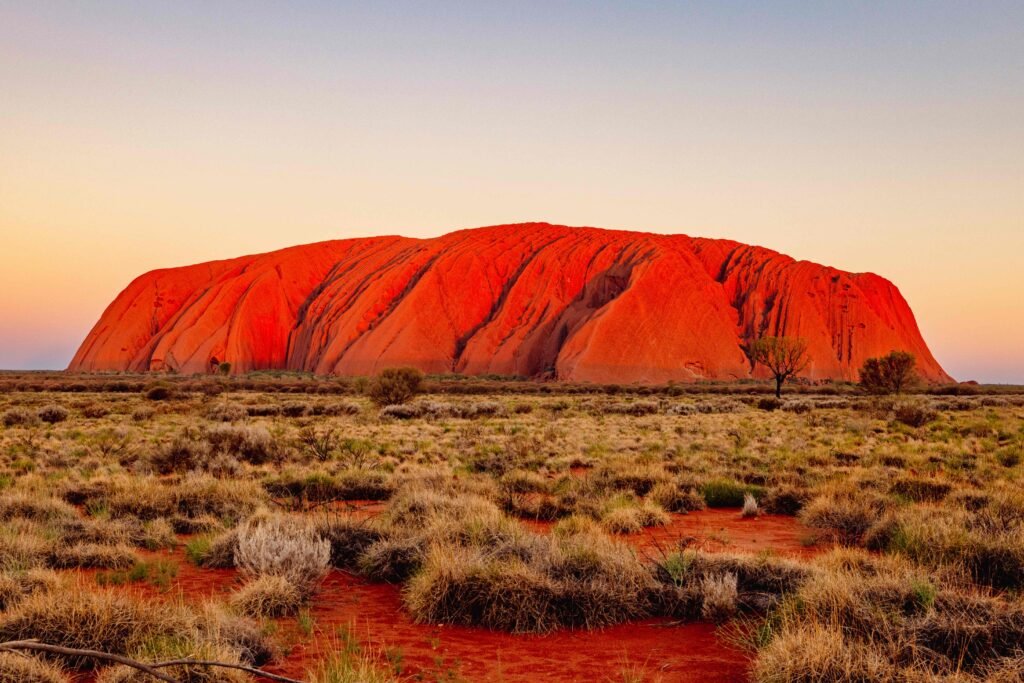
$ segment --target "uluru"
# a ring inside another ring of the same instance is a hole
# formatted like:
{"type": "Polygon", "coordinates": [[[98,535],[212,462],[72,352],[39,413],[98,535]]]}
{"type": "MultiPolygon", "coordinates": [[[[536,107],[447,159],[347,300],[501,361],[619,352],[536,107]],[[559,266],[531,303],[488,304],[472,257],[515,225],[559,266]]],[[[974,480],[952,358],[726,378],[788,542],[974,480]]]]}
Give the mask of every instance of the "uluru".
{"type": "Polygon", "coordinates": [[[106,309],[70,362],[71,371],[169,371],[200,374],[225,361],[237,372],[277,369],[344,375],[369,375],[385,367],[411,365],[428,373],[536,377],[607,383],[732,380],[761,376],[744,351],[752,341],[764,335],[806,338],[810,362],[803,375],[814,380],[855,380],[863,360],[899,349],[915,354],[919,376],[930,382],[952,381],[930,353],[908,304],[891,281],[870,273],[850,273],[728,240],[528,223],[462,230],[426,240],[394,236],[327,241],[255,255],[149,272],[136,278],[106,309]]]}

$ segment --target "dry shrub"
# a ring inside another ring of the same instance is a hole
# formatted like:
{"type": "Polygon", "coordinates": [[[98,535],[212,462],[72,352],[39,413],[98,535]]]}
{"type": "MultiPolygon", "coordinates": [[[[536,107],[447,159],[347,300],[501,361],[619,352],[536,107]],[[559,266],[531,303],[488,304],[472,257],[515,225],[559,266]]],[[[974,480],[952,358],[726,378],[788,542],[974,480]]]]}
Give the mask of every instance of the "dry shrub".
{"type": "Polygon", "coordinates": [[[635,507],[617,507],[606,512],[601,519],[601,524],[604,529],[610,533],[623,534],[631,534],[640,532],[643,528],[639,508],[635,507]]]}
{"type": "Polygon", "coordinates": [[[426,551],[424,537],[414,535],[402,535],[393,537],[385,537],[369,545],[358,559],[358,571],[371,580],[395,583],[405,581],[418,571],[422,565],[426,551]]]}
{"type": "Polygon", "coordinates": [[[739,600],[741,604],[759,609],[775,604],[781,598],[799,589],[814,575],[815,570],[797,561],[766,555],[753,555],[684,551],[668,555],[654,565],[654,576],[663,583],[699,589],[707,579],[730,575],[736,578],[739,600]]]}
{"type": "Polygon", "coordinates": [[[169,524],[174,534],[184,534],[188,535],[203,534],[208,534],[218,532],[223,529],[223,525],[219,519],[210,515],[201,515],[197,517],[191,517],[180,514],[175,514],[170,519],[159,518],[147,524],[153,524],[163,522],[169,524]]]}
{"type": "Polygon", "coordinates": [[[415,419],[424,416],[423,406],[416,404],[392,404],[381,407],[380,414],[381,418],[389,418],[401,420],[415,419]]]}
{"type": "Polygon", "coordinates": [[[247,407],[232,403],[219,403],[210,407],[206,412],[206,418],[212,421],[229,422],[236,422],[244,419],[249,415],[247,407]]]}
{"type": "Polygon", "coordinates": [[[77,518],[77,512],[74,507],[56,498],[46,497],[20,492],[15,492],[0,496],[0,520],[8,521],[17,518],[42,522],[47,522],[73,519],[77,518]]]}
{"type": "Polygon", "coordinates": [[[359,558],[375,543],[380,542],[384,535],[378,530],[365,521],[335,515],[324,517],[316,521],[315,527],[318,534],[330,543],[330,561],[332,566],[341,569],[352,569],[357,566],[359,558]]]}
{"type": "Polygon", "coordinates": [[[982,514],[971,519],[945,511],[909,511],[882,521],[871,539],[873,547],[904,555],[926,566],[937,568],[949,567],[962,572],[978,583],[1000,589],[1016,589],[1024,586],[1024,527],[1012,524],[1007,529],[1003,518],[994,524],[986,523],[982,514]]]}
{"type": "Polygon", "coordinates": [[[948,592],[936,594],[933,609],[929,610],[911,626],[912,637],[917,644],[940,654],[958,666],[968,670],[983,670],[992,664],[991,659],[1019,656],[1021,644],[1024,640],[1024,609],[995,598],[948,592]]]}
{"type": "Polygon", "coordinates": [[[575,514],[561,520],[553,526],[551,532],[553,536],[566,537],[581,534],[600,534],[601,528],[599,524],[591,517],[575,514]]]}
{"type": "Polygon", "coordinates": [[[171,399],[175,397],[176,393],[173,387],[163,382],[154,382],[145,386],[143,390],[143,395],[147,400],[154,401],[162,401],[171,399]]]}
{"type": "MultiPolygon", "coordinates": [[[[48,644],[78,649],[87,649],[132,657],[146,662],[186,657],[205,658],[232,663],[250,662],[249,655],[261,656],[268,648],[254,632],[254,627],[209,607],[195,613],[182,605],[141,599],[133,595],[104,590],[89,590],[80,585],[72,589],[30,596],[0,616],[0,639],[35,639],[48,644]]],[[[168,669],[168,673],[184,683],[249,680],[247,676],[221,669],[188,666],[168,669]]],[[[144,681],[149,679],[125,668],[117,667],[102,670],[97,681],[144,681]]],[[[87,669],[99,665],[95,660],[68,656],[59,659],[70,667],[87,669]]]]}
{"type": "Polygon", "coordinates": [[[91,419],[100,419],[110,414],[110,409],[106,406],[100,403],[90,403],[83,405],[80,409],[81,416],[91,419]]]}
{"type": "Polygon", "coordinates": [[[37,412],[39,419],[48,424],[54,424],[62,422],[68,419],[69,415],[69,411],[61,405],[51,404],[40,408],[37,412]]]}
{"type": "Polygon", "coordinates": [[[53,547],[53,541],[44,535],[44,530],[37,523],[20,520],[16,522],[8,522],[0,527],[0,569],[7,571],[23,571],[43,567],[48,564],[53,547]]]}
{"type": "Polygon", "coordinates": [[[715,623],[721,623],[735,616],[738,610],[738,587],[736,574],[731,573],[725,573],[718,576],[708,576],[703,579],[701,586],[702,601],[701,615],[703,619],[715,623]]]}
{"type": "Polygon", "coordinates": [[[9,610],[26,597],[36,594],[54,591],[60,586],[60,578],[53,570],[43,569],[33,569],[24,571],[11,571],[0,573],[0,610],[9,610]]]}
{"type": "Polygon", "coordinates": [[[800,515],[801,520],[806,526],[820,531],[839,542],[851,545],[859,544],[873,524],[885,513],[889,505],[884,499],[854,492],[839,492],[818,496],[805,506],[800,515]]]}
{"type": "Polygon", "coordinates": [[[656,504],[645,501],[639,504],[615,504],[606,511],[601,519],[601,525],[608,531],[612,533],[627,534],[638,532],[647,527],[664,526],[669,522],[669,515],[656,504]]]}
{"type": "Polygon", "coordinates": [[[160,474],[182,473],[201,468],[210,459],[210,445],[203,439],[201,434],[198,430],[187,428],[177,435],[168,443],[158,448],[150,455],[149,462],[160,474]]]}
{"type": "MultiPolygon", "coordinates": [[[[199,630],[178,638],[156,638],[143,644],[132,655],[140,661],[165,661],[188,658],[234,664],[244,663],[237,649],[213,639],[199,630]]],[[[250,683],[253,679],[244,672],[227,668],[198,665],[180,665],[163,668],[165,672],[181,683],[250,683]]],[[[116,665],[102,670],[97,677],[96,683],[150,683],[153,679],[147,674],[123,665],[116,665]]]]}
{"type": "Polygon", "coordinates": [[[796,414],[806,414],[811,412],[814,410],[814,406],[810,401],[798,400],[796,401],[785,401],[782,406],[782,410],[796,414]]]}
{"type": "Polygon", "coordinates": [[[193,519],[209,516],[229,521],[238,521],[251,515],[257,507],[267,501],[266,493],[258,483],[246,480],[220,479],[204,474],[190,474],[177,481],[163,481],[157,478],[124,478],[113,481],[111,489],[103,501],[113,518],[135,517],[142,520],[151,520],[161,517],[174,518],[177,514],[193,519]]]}
{"type": "Polygon", "coordinates": [[[319,662],[316,668],[307,672],[306,679],[311,683],[396,683],[405,678],[399,678],[383,665],[386,653],[373,649],[368,650],[347,638],[344,643],[332,648],[329,656],[319,662]]]}
{"type": "MultiPolygon", "coordinates": [[[[126,594],[109,591],[92,591],[78,587],[71,590],[31,595],[0,617],[0,638],[7,640],[36,639],[44,643],[78,649],[90,649],[110,653],[128,655],[146,641],[155,637],[176,637],[189,631],[191,623],[187,616],[179,609],[160,602],[144,601],[126,594]]],[[[87,668],[95,665],[94,661],[86,659],[79,661],[72,659],[67,664],[87,668]]]]}
{"type": "Polygon", "coordinates": [[[518,559],[501,562],[488,561],[480,551],[435,547],[428,555],[422,571],[412,578],[405,592],[406,604],[419,623],[444,623],[483,627],[514,632],[546,632],[562,626],[556,615],[557,587],[551,579],[518,559]]]}
{"type": "Polygon", "coordinates": [[[758,488],[730,479],[718,478],[703,482],[700,488],[702,494],[708,507],[714,508],[729,507],[742,507],[745,496],[749,493],[760,493],[758,488]]]}
{"type": "Polygon", "coordinates": [[[741,516],[745,518],[752,518],[758,516],[759,512],[758,502],[752,494],[746,493],[744,496],[743,506],[741,512],[741,516]]]}
{"type": "Polygon", "coordinates": [[[234,557],[235,563],[242,575],[249,578],[276,577],[287,580],[303,597],[309,597],[329,570],[331,557],[331,543],[320,535],[315,527],[302,519],[279,515],[252,522],[241,527],[238,532],[238,542],[234,557]]]}
{"type": "Polygon", "coordinates": [[[706,502],[703,496],[692,487],[685,488],[674,482],[660,482],[651,489],[649,496],[651,500],[669,512],[680,513],[705,509],[706,502]]]}
{"type": "Polygon", "coordinates": [[[55,549],[51,558],[51,565],[56,568],[71,568],[75,567],[86,568],[127,569],[135,564],[137,557],[130,547],[123,545],[110,545],[91,543],[81,543],[76,545],[62,546],[55,549]]]}
{"type": "Polygon", "coordinates": [[[38,424],[40,420],[37,414],[23,407],[13,407],[4,412],[2,420],[5,427],[32,426],[38,424]]]}
{"type": "Polygon", "coordinates": [[[670,479],[663,467],[655,465],[644,465],[628,459],[621,459],[603,463],[593,471],[591,476],[596,486],[618,491],[627,491],[639,496],[646,496],[657,484],[666,482],[670,479]]]}
{"type": "Polygon", "coordinates": [[[323,406],[320,412],[324,415],[331,416],[341,416],[346,415],[350,416],[359,415],[362,411],[360,405],[353,401],[342,401],[323,406]]]}
{"type": "Polygon", "coordinates": [[[206,516],[212,516],[223,520],[236,521],[246,518],[267,500],[266,494],[256,482],[244,480],[223,480],[207,475],[197,476],[189,475],[171,487],[173,498],[173,512],[182,514],[194,519],[206,516]]]}
{"type": "Polygon", "coordinates": [[[759,634],[762,650],[755,668],[757,680],[844,680],[945,680],[972,681],[991,680],[991,675],[1007,676],[1013,672],[1024,633],[1024,608],[1013,602],[960,589],[943,588],[934,577],[900,559],[844,550],[834,552],[817,562],[821,568],[775,611],[759,634]]]}
{"type": "Polygon", "coordinates": [[[140,406],[131,412],[131,417],[134,422],[145,422],[149,420],[154,416],[156,412],[153,408],[146,406],[140,406]]]}
{"type": "Polygon", "coordinates": [[[949,494],[953,487],[951,483],[935,479],[928,479],[917,477],[905,476],[894,481],[890,489],[890,493],[918,502],[939,502],[949,494]]]}
{"type": "Polygon", "coordinates": [[[141,535],[135,539],[135,543],[140,546],[150,550],[155,550],[174,547],[177,543],[177,536],[171,522],[163,518],[159,518],[143,524],[141,535]]]}
{"type": "Polygon", "coordinates": [[[60,666],[22,652],[1,652],[0,657],[0,683],[69,683],[71,679],[66,671],[60,666]]]}
{"type": "Polygon", "coordinates": [[[259,465],[267,462],[274,458],[277,450],[275,442],[265,427],[257,425],[234,425],[227,424],[214,426],[206,432],[206,439],[214,452],[233,456],[254,465],[259,465]]]}
{"type": "Polygon", "coordinates": [[[253,579],[244,584],[230,599],[231,606],[245,616],[257,618],[273,618],[295,614],[307,598],[306,594],[284,576],[272,575],[263,575],[253,579]]]}
{"type": "Polygon", "coordinates": [[[235,554],[238,544],[238,529],[231,529],[211,538],[207,536],[201,536],[191,540],[186,545],[186,552],[190,560],[199,566],[207,568],[235,568],[235,554]]]}
{"type": "Polygon", "coordinates": [[[898,678],[896,668],[884,654],[865,644],[848,641],[840,628],[821,624],[810,624],[784,632],[760,651],[753,669],[753,679],[759,683],[874,683],[894,683],[898,678]]]}
{"type": "Polygon", "coordinates": [[[607,414],[616,414],[636,416],[640,416],[651,415],[657,413],[659,409],[659,405],[658,401],[642,400],[612,403],[605,406],[603,412],[607,414]]]}
{"type": "Polygon", "coordinates": [[[511,494],[544,493],[550,489],[550,481],[538,472],[521,469],[516,469],[504,473],[499,480],[499,484],[503,492],[511,494]]]}
{"type": "Polygon", "coordinates": [[[61,543],[65,545],[72,545],[84,543],[111,545],[125,544],[140,541],[145,537],[145,526],[136,520],[111,520],[103,518],[75,518],[49,524],[48,528],[58,535],[61,543]]]}
{"type": "Polygon", "coordinates": [[[237,653],[241,661],[251,666],[261,666],[275,659],[279,653],[278,649],[270,634],[258,620],[241,617],[229,612],[218,604],[209,603],[204,605],[200,618],[200,625],[207,638],[227,646],[237,653]]]}
{"type": "Polygon", "coordinates": [[[920,402],[908,402],[899,404],[894,407],[894,416],[897,421],[908,426],[917,428],[937,419],[938,413],[931,405],[920,402]]]}
{"type": "Polygon", "coordinates": [[[532,538],[500,553],[491,552],[485,547],[432,546],[420,571],[409,581],[404,594],[406,603],[416,619],[423,623],[450,623],[479,626],[515,632],[544,632],[559,628],[597,628],[650,614],[649,598],[653,584],[650,574],[629,550],[595,533],[532,538]]]}
{"type": "Polygon", "coordinates": [[[538,545],[526,559],[510,555],[500,559],[482,549],[434,546],[428,554],[422,569],[410,582],[404,594],[407,604],[419,622],[468,625],[521,633],[541,633],[560,628],[598,628],[626,621],[648,613],[649,574],[630,552],[595,537],[554,538],[538,545]]]}
{"type": "Polygon", "coordinates": [[[790,485],[781,485],[767,489],[761,501],[761,508],[768,513],[794,516],[798,514],[810,499],[811,493],[806,489],[790,485]]]}

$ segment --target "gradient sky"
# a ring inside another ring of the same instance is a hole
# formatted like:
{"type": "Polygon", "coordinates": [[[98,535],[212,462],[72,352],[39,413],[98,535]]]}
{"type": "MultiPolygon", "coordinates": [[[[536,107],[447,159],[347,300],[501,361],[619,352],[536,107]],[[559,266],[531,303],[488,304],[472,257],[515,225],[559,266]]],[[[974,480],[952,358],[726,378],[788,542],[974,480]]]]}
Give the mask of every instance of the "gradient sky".
{"type": "Polygon", "coordinates": [[[712,2],[364,3],[320,2],[0,2],[0,368],[62,368],[109,301],[141,271],[328,239],[381,234],[432,236],[458,228],[531,220],[731,238],[851,271],[876,271],[895,282],[907,298],[936,357],[956,378],[1024,384],[1024,2],[712,2]]]}

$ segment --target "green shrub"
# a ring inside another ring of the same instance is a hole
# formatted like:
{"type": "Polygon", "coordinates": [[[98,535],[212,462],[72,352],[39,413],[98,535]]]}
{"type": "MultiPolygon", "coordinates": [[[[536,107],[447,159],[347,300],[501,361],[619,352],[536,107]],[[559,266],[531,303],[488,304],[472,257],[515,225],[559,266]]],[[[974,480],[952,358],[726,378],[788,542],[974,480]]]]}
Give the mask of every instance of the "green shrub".
{"type": "Polygon", "coordinates": [[[759,498],[762,494],[761,487],[753,486],[726,479],[716,479],[708,481],[701,485],[700,490],[708,507],[712,508],[735,507],[743,507],[745,495],[749,493],[759,498]]]}
{"type": "Polygon", "coordinates": [[[423,379],[422,373],[414,368],[404,367],[402,368],[388,368],[383,370],[371,380],[367,392],[371,400],[380,407],[403,404],[409,401],[420,392],[423,379]]]}

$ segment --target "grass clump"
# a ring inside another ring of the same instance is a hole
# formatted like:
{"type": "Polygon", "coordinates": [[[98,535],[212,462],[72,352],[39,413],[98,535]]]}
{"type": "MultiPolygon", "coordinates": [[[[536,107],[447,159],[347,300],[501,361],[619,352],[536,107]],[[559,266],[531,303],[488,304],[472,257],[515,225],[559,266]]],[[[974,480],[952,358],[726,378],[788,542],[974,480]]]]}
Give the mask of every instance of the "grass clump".
{"type": "Polygon", "coordinates": [[[800,518],[803,524],[824,534],[828,537],[841,543],[849,545],[860,544],[869,530],[891,505],[882,498],[855,493],[833,493],[819,496],[808,503],[800,513],[800,518]]]}
{"type": "Polygon", "coordinates": [[[230,603],[239,613],[249,617],[264,618],[272,618],[295,614],[308,597],[285,576],[265,575],[250,580],[231,596],[230,603]]]}
{"type": "Polygon", "coordinates": [[[0,657],[0,683],[69,683],[71,679],[67,671],[61,666],[44,660],[38,657],[19,652],[1,652],[0,657]]]}
{"type": "Polygon", "coordinates": [[[668,512],[682,513],[704,509],[708,506],[703,495],[692,487],[685,488],[674,482],[662,482],[655,485],[650,491],[649,498],[668,512]]]}
{"type": "MultiPolygon", "coordinates": [[[[129,595],[107,591],[91,591],[79,586],[67,591],[49,592],[30,596],[0,617],[0,638],[8,640],[36,639],[44,643],[78,649],[89,649],[116,654],[128,655],[149,639],[159,636],[170,637],[189,630],[191,622],[187,615],[177,608],[158,602],[144,601],[129,595]]],[[[90,668],[96,664],[93,660],[72,660],[66,663],[76,668],[90,668]]]]}
{"type": "Polygon", "coordinates": [[[495,553],[472,547],[457,549],[437,545],[429,551],[422,568],[410,581],[404,593],[405,602],[417,621],[424,623],[448,623],[477,626],[514,632],[545,632],[559,628],[598,628],[650,614],[649,595],[653,582],[649,573],[631,552],[601,536],[589,532],[538,538],[514,552],[495,553]]]}

